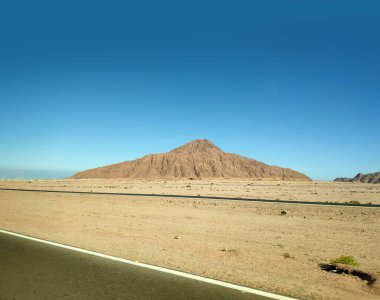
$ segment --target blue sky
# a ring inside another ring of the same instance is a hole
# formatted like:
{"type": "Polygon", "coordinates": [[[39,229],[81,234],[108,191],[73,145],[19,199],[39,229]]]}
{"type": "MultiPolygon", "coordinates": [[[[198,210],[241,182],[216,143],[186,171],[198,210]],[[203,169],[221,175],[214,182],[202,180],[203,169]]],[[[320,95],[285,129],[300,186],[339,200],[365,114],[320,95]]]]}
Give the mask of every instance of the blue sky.
{"type": "Polygon", "coordinates": [[[88,2],[78,1],[11,1],[0,5],[0,177],[64,177],[81,170],[137,158],[149,153],[164,152],[196,138],[209,138],[225,151],[241,154],[267,163],[296,169],[316,179],[332,179],[339,176],[352,176],[359,172],[380,171],[380,34],[380,1],[262,1],[121,1],[88,2]]]}

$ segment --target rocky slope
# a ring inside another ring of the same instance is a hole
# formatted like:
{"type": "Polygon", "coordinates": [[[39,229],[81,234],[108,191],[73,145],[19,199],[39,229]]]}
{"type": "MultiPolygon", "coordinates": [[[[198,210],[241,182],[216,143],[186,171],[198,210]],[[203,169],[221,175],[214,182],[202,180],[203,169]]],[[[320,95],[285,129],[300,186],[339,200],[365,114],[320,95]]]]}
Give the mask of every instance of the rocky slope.
{"type": "Polygon", "coordinates": [[[355,177],[351,178],[343,177],[337,178],[333,181],[342,182],[354,182],[369,183],[380,184],[380,172],[376,172],[374,173],[370,173],[366,174],[358,173],[355,177]]]}
{"type": "Polygon", "coordinates": [[[72,178],[80,179],[85,178],[195,178],[245,178],[256,179],[260,178],[267,179],[296,180],[311,180],[307,176],[291,169],[268,165],[258,161],[238,155],[224,152],[218,147],[208,140],[196,140],[166,153],[146,155],[143,158],[88,170],[77,173],[72,178]]]}

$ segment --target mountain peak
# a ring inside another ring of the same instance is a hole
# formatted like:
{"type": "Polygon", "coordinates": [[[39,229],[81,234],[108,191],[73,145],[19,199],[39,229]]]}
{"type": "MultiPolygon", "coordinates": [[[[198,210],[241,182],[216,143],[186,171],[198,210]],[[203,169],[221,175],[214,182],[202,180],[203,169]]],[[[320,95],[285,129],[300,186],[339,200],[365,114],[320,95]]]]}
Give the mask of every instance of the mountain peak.
{"type": "Polygon", "coordinates": [[[176,153],[191,154],[199,152],[206,152],[210,151],[217,152],[223,152],[220,148],[216,146],[213,142],[207,139],[198,139],[193,141],[174,149],[169,152],[174,153],[176,153]]]}
{"type": "Polygon", "coordinates": [[[73,178],[243,178],[256,179],[260,178],[290,180],[311,180],[306,176],[299,172],[274,166],[270,166],[252,159],[238,155],[224,152],[212,142],[206,139],[198,139],[174,149],[170,152],[147,155],[140,159],[133,160],[80,172],[74,175],[73,178]]]}
{"type": "Polygon", "coordinates": [[[376,172],[374,173],[370,173],[366,174],[362,173],[358,173],[355,177],[352,178],[342,177],[337,178],[333,181],[342,182],[352,182],[371,183],[380,184],[380,172],[376,172]]]}

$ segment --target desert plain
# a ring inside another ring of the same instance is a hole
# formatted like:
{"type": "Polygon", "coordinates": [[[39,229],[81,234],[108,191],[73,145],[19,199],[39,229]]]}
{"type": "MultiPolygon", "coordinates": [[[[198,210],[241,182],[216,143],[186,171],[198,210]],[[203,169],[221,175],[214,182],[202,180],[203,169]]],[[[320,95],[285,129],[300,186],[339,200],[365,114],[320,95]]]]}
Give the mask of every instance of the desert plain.
{"type": "Polygon", "coordinates": [[[380,299],[380,207],[356,207],[303,205],[189,198],[167,198],[165,194],[213,196],[328,202],[344,202],[380,204],[380,186],[375,184],[295,181],[199,180],[77,180],[0,180],[0,188],[38,189],[97,192],[158,194],[153,197],[115,195],[50,193],[0,190],[0,228],[146,263],[183,271],[302,299],[380,299]],[[320,264],[327,264],[341,255],[355,256],[359,263],[354,269],[370,275],[373,280],[370,285],[367,280],[350,274],[327,272],[321,269],[320,264]]]}

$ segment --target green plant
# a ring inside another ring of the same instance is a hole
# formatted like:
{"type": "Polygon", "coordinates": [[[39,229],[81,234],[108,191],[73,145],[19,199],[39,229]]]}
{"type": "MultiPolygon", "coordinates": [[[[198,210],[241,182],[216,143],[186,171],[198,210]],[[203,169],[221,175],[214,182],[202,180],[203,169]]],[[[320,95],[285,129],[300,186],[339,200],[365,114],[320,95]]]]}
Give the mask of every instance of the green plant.
{"type": "Polygon", "coordinates": [[[348,265],[355,266],[359,265],[359,262],[352,256],[345,256],[343,255],[331,261],[332,263],[339,264],[343,264],[348,265]]]}

